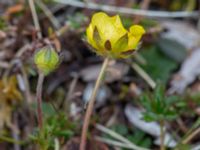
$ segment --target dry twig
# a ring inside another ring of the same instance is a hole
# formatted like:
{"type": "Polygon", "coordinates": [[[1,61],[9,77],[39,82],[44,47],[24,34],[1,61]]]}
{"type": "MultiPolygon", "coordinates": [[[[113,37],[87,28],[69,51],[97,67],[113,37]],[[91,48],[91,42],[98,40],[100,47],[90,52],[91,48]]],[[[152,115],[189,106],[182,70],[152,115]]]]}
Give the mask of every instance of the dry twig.
{"type": "Polygon", "coordinates": [[[127,145],[133,149],[138,150],[148,150],[150,149],[140,147],[131,142],[127,139],[119,134],[103,126],[104,125],[97,124],[96,127],[97,129],[103,132],[108,134],[114,138],[122,142],[127,145]]]}
{"type": "MultiPolygon", "coordinates": [[[[140,4],[140,8],[143,10],[147,10],[151,1],[152,0],[143,0],[140,4]]],[[[138,24],[141,20],[143,17],[139,15],[135,17],[133,22],[136,24],[138,24]]]]}
{"type": "Polygon", "coordinates": [[[118,147],[130,149],[134,150],[136,149],[131,147],[131,146],[121,142],[113,140],[110,139],[97,136],[95,138],[96,140],[107,144],[112,145],[116,147],[118,147]]]}
{"type": "Polygon", "coordinates": [[[37,35],[40,40],[42,38],[41,29],[39,24],[38,17],[36,12],[35,5],[33,0],[29,0],[29,4],[31,11],[33,19],[34,25],[37,31],[37,35]]]}
{"type": "Polygon", "coordinates": [[[135,63],[132,63],[131,66],[143,79],[147,82],[152,89],[154,89],[156,86],[156,84],[154,80],[143,70],[140,66],[135,63]]]}
{"type": "Polygon", "coordinates": [[[145,10],[135,9],[123,7],[119,7],[107,5],[103,5],[95,3],[90,3],[92,2],[85,3],[80,1],[74,0],[54,0],[54,1],[68,5],[76,7],[85,8],[94,10],[98,10],[110,12],[119,13],[130,15],[138,15],[153,18],[185,18],[189,17],[194,18],[198,18],[199,14],[197,11],[190,12],[184,11],[168,12],[170,11],[161,11],[145,10]]]}
{"type": "Polygon", "coordinates": [[[56,29],[59,29],[61,25],[60,24],[59,22],[48,8],[49,7],[45,7],[47,6],[40,0],[35,0],[36,4],[42,9],[45,14],[49,19],[53,25],[56,29]]]}

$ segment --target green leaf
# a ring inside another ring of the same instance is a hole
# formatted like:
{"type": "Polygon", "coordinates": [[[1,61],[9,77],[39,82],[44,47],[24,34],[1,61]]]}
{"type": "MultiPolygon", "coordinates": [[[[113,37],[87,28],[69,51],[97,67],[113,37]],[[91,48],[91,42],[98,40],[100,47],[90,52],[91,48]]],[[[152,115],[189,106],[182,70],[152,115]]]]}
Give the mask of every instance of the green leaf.
{"type": "Polygon", "coordinates": [[[169,97],[165,97],[164,88],[164,87],[158,84],[158,85],[153,93],[146,95],[148,94],[143,95],[141,99],[142,104],[144,107],[146,111],[143,114],[143,119],[148,122],[157,121],[170,120],[175,119],[178,115],[178,113],[175,108],[175,105],[177,101],[172,101],[169,103],[167,99],[169,99],[169,97]]]}
{"type": "MultiPolygon", "coordinates": [[[[43,102],[42,105],[43,114],[46,116],[51,116],[55,114],[56,113],[53,107],[51,107],[53,106],[48,103],[43,102]]],[[[37,106],[37,104],[35,103],[33,103],[32,107],[34,107],[32,108],[36,110],[37,106]]]]}
{"type": "Polygon", "coordinates": [[[185,59],[187,55],[187,51],[185,47],[181,44],[177,42],[177,41],[173,39],[163,38],[159,38],[159,41],[158,39],[157,43],[160,48],[159,50],[160,50],[167,56],[175,61],[181,63],[184,59],[185,61],[185,59]]]}
{"type": "Polygon", "coordinates": [[[67,16],[67,23],[71,28],[76,29],[80,29],[82,27],[83,23],[87,21],[87,17],[82,13],[78,13],[80,12],[76,13],[73,15],[71,14],[67,16]]]}
{"type": "Polygon", "coordinates": [[[142,68],[156,81],[161,81],[162,83],[166,83],[169,78],[170,77],[172,72],[178,65],[176,62],[170,59],[164,55],[160,52],[159,51],[157,47],[153,46],[150,47],[145,49],[142,49],[140,52],[142,56],[143,56],[147,63],[145,65],[141,65],[142,68]]]}
{"type": "Polygon", "coordinates": [[[127,126],[126,126],[122,124],[117,124],[113,126],[112,125],[111,129],[122,135],[126,135],[128,132],[127,126]]]}
{"type": "Polygon", "coordinates": [[[192,149],[190,145],[186,144],[180,144],[175,148],[178,150],[191,150],[192,149]]]}
{"type": "Polygon", "coordinates": [[[128,139],[135,144],[146,148],[150,148],[152,144],[152,139],[148,136],[143,131],[136,129],[138,130],[134,130],[133,134],[129,134],[127,137],[127,139],[128,139]]]}
{"type": "Polygon", "coordinates": [[[55,135],[60,136],[64,136],[62,137],[68,138],[74,135],[74,132],[70,130],[62,130],[55,132],[55,135]]]}

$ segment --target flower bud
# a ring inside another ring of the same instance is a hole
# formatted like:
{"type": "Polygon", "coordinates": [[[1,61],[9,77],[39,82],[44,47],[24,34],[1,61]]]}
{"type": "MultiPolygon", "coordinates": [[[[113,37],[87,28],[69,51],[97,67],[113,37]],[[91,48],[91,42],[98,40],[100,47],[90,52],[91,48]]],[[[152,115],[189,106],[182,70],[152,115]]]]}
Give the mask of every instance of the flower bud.
{"type": "Polygon", "coordinates": [[[39,71],[43,72],[46,75],[53,71],[58,65],[59,61],[59,57],[57,53],[53,47],[51,46],[47,46],[45,47],[44,47],[37,51],[34,56],[34,61],[39,71]]]}

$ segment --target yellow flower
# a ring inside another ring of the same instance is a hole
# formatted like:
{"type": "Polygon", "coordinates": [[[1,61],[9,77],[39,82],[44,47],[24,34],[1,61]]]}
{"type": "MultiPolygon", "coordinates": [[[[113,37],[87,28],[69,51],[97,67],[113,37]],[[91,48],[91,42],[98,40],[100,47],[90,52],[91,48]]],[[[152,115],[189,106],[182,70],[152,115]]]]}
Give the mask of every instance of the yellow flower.
{"type": "Polygon", "coordinates": [[[44,47],[35,53],[34,60],[35,63],[38,69],[44,73],[46,75],[51,72],[58,66],[59,62],[59,57],[57,53],[53,48],[54,47],[48,46],[46,47],[44,47]]]}
{"type": "Polygon", "coordinates": [[[111,17],[109,17],[106,13],[102,12],[99,12],[94,14],[88,27],[86,31],[87,39],[88,43],[94,48],[96,53],[103,56],[114,58],[122,58],[127,57],[127,54],[135,50],[142,36],[145,32],[145,31],[142,26],[136,25],[131,26],[128,31],[125,29],[123,25],[119,16],[118,15],[111,17]]]}

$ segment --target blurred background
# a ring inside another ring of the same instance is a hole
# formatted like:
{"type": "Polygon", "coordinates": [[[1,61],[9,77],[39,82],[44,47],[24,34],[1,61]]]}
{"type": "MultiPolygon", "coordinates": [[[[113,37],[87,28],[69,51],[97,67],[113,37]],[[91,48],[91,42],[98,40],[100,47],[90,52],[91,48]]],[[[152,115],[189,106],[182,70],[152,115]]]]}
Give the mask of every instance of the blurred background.
{"type": "Polygon", "coordinates": [[[148,149],[155,150],[160,149],[161,143],[160,138],[161,134],[160,127],[165,128],[164,141],[165,149],[190,150],[200,150],[200,127],[200,83],[199,79],[200,71],[200,17],[199,12],[200,0],[97,0],[0,0],[0,150],[39,150],[38,145],[45,150],[78,150],[85,111],[85,107],[91,95],[102,64],[103,58],[95,54],[87,43],[85,31],[93,13],[103,11],[112,16],[117,14],[121,17],[123,24],[127,29],[134,24],[142,25],[146,31],[136,52],[127,59],[111,60],[96,98],[95,108],[90,121],[87,150],[137,150],[148,149]],[[36,99],[36,91],[38,72],[33,60],[35,51],[47,45],[52,44],[60,57],[60,62],[57,68],[44,79],[43,98],[43,104],[44,128],[40,131],[37,126],[36,99]],[[135,148],[136,144],[140,148],[135,148]]]}

